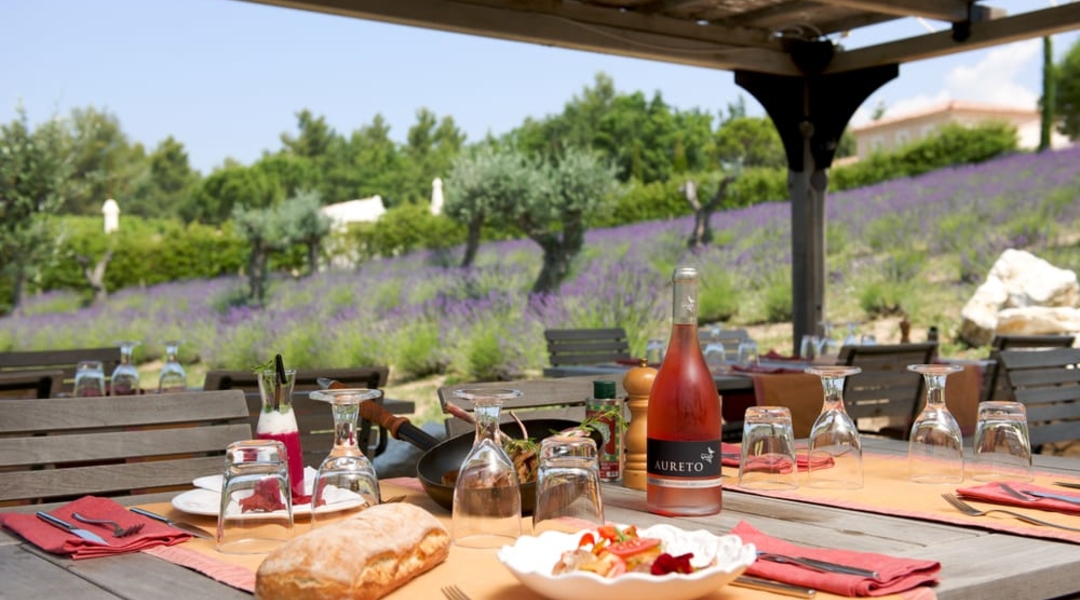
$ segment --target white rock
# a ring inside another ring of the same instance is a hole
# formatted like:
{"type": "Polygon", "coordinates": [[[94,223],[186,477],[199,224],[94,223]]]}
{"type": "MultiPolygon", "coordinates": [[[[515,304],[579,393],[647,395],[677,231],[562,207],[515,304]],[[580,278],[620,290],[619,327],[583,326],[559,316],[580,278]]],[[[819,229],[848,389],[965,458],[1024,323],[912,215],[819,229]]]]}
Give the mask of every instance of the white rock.
{"type": "Polygon", "coordinates": [[[996,333],[1006,335],[1043,335],[1080,332],[1080,309],[1064,307],[1024,307],[1005,309],[999,312],[996,333]]]}
{"type": "Polygon", "coordinates": [[[1025,251],[1010,249],[1004,251],[992,268],[988,276],[988,280],[995,277],[1003,283],[1008,297],[1004,307],[1052,306],[1075,307],[1080,297],[1080,285],[1075,272],[1055,267],[1048,262],[1025,251]]]}

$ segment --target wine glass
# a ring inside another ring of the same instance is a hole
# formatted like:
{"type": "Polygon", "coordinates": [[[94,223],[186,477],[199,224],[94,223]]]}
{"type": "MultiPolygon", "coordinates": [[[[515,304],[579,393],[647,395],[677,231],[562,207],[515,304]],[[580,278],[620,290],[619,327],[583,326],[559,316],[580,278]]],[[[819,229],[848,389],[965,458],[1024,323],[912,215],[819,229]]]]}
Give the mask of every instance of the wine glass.
{"type": "Polygon", "coordinates": [[[361,401],[378,399],[382,394],[380,390],[361,388],[339,388],[310,392],[310,399],[331,404],[334,422],[334,447],[320,465],[314,483],[311,503],[312,507],[312,528],[329,515],[347,510],[358,512],[380,502],[380,491],[378,479],[373,465],[360,449],[357,437],[357,424],[361,401]]]}
{"type": "Polygon", "coordinates": [[[106,388],[102,361],[91,360],[77,362],[74,384],[74,397],[101,397],[106,395],[106,388]]]}
{"type": "Polygon", "coordinates": [[[863,487],[862,453],[860,436],[855,423],[845,409],[843,399],[843,388],[846,377],[860,373],[860,367],[842,366],[808,367],[804,372],[820,376],[824,392],[824,401],[822,410],[812,426],[810,436],[808,485],[817,488],[856,489],[863,487]]]}
{"type": "Polygon", "coordinates": [[[822,329],[822,335],[819,339],[818,356],[838,356],[840,347],[837,340],[833,339],[833,323],[829,321],[820,321],[819,324],[822,329]]]}
{"type": "Polygon", "coordinates": [[[135,395],[139,393],[140,379],[139,373],[132,360],[133,349],[141,343],[137,341],[121,341],[115,343],[120,347],[121,355],[120,362],[113,371],[110,378],[111,384],[111,394],[115,396],[126,395],[135,395]]]}
{"type": "Polygon", "coordinates": [[[187,386],[187,380],[185,371],[178,361],[177,355],[180,342],[171,340],[165,342],[166,354],[166,360],[159,376],[159,393],[180,392],[185,391],[187,386]]]}
{"type": "Polygon", "coordinates": [[[710,368],[722,366],[726,361],[726,350],[724,345],[721,340],[721,329],[720,325],[713,325],[710,329],[709,339],[703,351],[706,362],[710,368]]]}
{"type": "Polygon", "coordinates": [[[962,435],[959,425],[946,406],[944,391],[947,376],[960,371],[964,368],[958,365],[934,364],[908,365],[908,370],[922,374],[926,385],[926,405],[911,426],[909,441],[909,472],[912,481],[924,483],[959,483],[963,481],[963,458],[962,435]]]}
{"type": "Polygon", "coordinates": [[[454,396],[471,402],[474,408],[476,433],[473,447],[461,465],[455,485],[451,526],[454,543],[460,546],[474,548],[498,548],[514,542],[521,534],[521,501],[520,486],[515,466],[497,439],[501,409],[503,402],[522,396],[520,390],[489,388],[454,390],[454,396]]]}
{"type": "Polygon", "coordinates": [[[848,332],[843,342],[843,345],[860,345],[860,338],[857,331],[858,323],[854,322],[847,322],[847,328],[848,332]]]}

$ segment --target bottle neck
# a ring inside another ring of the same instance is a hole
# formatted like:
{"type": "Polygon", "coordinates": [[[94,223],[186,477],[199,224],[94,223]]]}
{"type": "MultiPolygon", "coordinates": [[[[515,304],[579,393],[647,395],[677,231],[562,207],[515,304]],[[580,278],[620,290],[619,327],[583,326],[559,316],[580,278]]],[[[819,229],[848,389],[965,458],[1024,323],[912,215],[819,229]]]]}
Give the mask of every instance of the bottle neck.
{"type": "Polygon", "coordinates": [[[673,284],[673,295],[672,316],[674,325],[697,325],[698,321],[697,284],[697,279],[678,279],[673,284]]]}

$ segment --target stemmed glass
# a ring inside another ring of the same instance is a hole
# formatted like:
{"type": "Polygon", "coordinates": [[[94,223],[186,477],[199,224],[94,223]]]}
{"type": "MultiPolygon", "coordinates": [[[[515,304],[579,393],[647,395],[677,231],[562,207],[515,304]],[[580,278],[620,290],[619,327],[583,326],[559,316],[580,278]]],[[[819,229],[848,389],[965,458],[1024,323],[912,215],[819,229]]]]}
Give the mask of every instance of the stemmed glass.
{"type": "Polygon", "coordinates": [[[838,341],[832,338],[833,323],[829,321],[822,321],[818,323],[822,329],[822,335],[819,340],[818,356],[836,356],[839,352],[838,341]]]}
{"type": "Polygon", "coordinates": [[[709,339],[703,351],[706,362],[710,368],[722,366],[726,361],[726,350],[721,340],[721,329],[720,325],[713,325],[710,329],[709,339]]]}
{"type": "Polygon", "coordinates": [[[185,371],[178,361],[177,355],[180,341],[165,341],[166,355],[166,361],[162,368],[159,378],[159,393],[178,392],[186,391],[187,380],[185,371]]]}
{"type": "Polygon", "coordinates": [[[334,445],[329,455],[321,463],[314,482],[312,498],[312,527],[329,514],[347,510],[357,512],[380,502],[380,489],[376,472],[371,462],[360,449],[357,437],[358,431],[357,427],[360,403],[366,400],[377,400],[382,394],[380,390],[361,388],[340,388],[310,392],[310,399],[331,404],[334,422],[334,445]]]}
{"type": "Polygon", "coordinates": [[[857,331],[858,323],[854,322],[847,322],[847,328],[848,332],[842,344],[851,346],[860,344],[860,338],[857,331]]]}
{"type": "Polygon", "coordinates": [[[116,343],[120,346],[121,356],[120,362],[111,374],[111,394],[115,396],[126,395],[135,395],[139,393],[140,378],[138,370],[134,365],[132,359],[133,349],[141,343],[137,341],[121,341],[116,343]]]}
{"type": "Polygon", "coordinates": [[[911,426],[909,441],[909,470],[911,480],[924,483],[959,483],[963,481],[963,458],[962,435],[959,425],[946,406],[945,397],[945,383],[948,375],[961,371],[962,367],[958,365],[930,364],[908,365],[908,370],[922,374],[926,385],[926,405],[911,426]]]}
{"type": "Polygon", "coordinates": [[[455,485],[452,516],[452,535],[455,545],[474,548],[498,548],[514,542],[521,534],[521,501],[520,486],[515,466],[497,439],[501,408],[504,402],[522,396],[519,390],[490,388],[454,390],[455,397],[471,402],[474,408],[476,433],[473,447],[462,463],[455,485]]]}
{"type": "Polygon", "coordinates": [[[822,366],[806,368],[805,372],[820,376],[824,392],[824,401],[822,410],[812,426],[809,444],[809,462],[808,485],[817,488],[857,489],[863,486],[862,453],[860,436],[855,423],[845,409],[843,399],[843,388],[846,377],[860,373],[861,368],[848,366],[822,366]]]}

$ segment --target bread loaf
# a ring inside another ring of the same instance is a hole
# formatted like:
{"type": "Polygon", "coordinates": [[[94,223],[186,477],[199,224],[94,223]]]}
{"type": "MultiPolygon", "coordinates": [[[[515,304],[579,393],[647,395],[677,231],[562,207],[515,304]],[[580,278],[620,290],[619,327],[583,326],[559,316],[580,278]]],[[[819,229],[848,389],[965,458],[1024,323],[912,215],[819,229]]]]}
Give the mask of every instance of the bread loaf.
{"type": "Polygon", "coordinates": [[[319,527],[284,544],[266,558],[257,571],[255,597],[260,600],[328,600],[332,599],[369,600],[380,598],[445,560],[449,553],[450,538],[446,529],[433,515],[421,508],[405,503],[375,505],[344,521],[319,527]]]}

